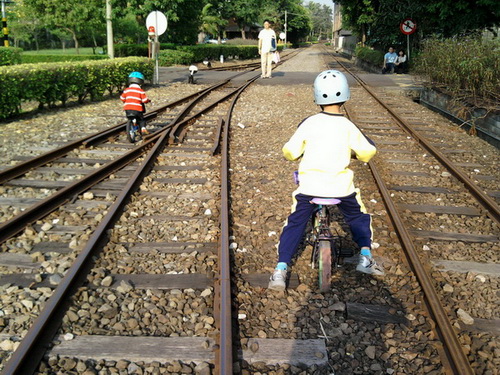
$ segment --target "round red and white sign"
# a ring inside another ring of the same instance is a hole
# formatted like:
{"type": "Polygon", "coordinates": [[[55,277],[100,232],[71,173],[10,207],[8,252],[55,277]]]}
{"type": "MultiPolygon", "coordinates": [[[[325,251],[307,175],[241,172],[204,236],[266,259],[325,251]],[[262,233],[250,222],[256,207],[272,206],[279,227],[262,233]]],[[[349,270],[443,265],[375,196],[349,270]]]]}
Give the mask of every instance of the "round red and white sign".
{"type": "Polygon", "coordinates": [[[400,25],[400,29],[403,34],[409,35],[415,32],[416,30],[416,24],[412,19],[408,18],[409,19],[405,19],[400,25]]]}

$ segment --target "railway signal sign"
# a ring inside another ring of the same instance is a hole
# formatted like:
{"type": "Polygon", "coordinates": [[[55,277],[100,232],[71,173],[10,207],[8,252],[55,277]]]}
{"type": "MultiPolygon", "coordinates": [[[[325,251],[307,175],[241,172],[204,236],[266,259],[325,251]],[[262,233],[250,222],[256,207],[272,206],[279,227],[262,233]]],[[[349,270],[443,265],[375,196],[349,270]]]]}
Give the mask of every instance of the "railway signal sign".
{"type": "Polygon", "coordinates": [[[412,19],[408,18],[407,17],[400,25],[400,29],[403,34],[408,35],[409,35],[415,32],[416,30],[416,24],[412,19]]]}
{"type": "Polygon", "coordinates": [[[407,55],[408,61],[410,58],[410,48],[409,35],[414,33],[415,32],[417,27],[416,22],[411,19],[412,18],[408,18],[401,22],[400,27],[401,32],[407,36],[407,55]]]}
{"type": "Polygon", "coordinates": [[[158,11],[153,11],[148,14],[146,21],[146,26],[148,30],[148,34],[154,41],[152,44],[152,55],[155,59],[155,71],[153,79],[153,84],[159,84],[159,68],[158,63],[159,43],[158,36],[163,34],[167,30],[168,24],[168,19],[162,12],[158,11]]]}

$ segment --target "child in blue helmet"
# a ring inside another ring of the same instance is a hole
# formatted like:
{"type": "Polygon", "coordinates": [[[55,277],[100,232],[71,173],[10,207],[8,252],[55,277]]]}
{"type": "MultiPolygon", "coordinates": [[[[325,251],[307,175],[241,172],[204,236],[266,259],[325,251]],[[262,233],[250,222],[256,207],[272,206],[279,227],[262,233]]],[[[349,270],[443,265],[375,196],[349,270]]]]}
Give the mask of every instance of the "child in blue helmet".
{"type": "Polygon", "coordinates": [[[341,72],[334,70],[328,70],[319,74],[314,83],[315,103],[321,107],[321,112],[303,120],[294,134],[283,148],[285,158],[292,161],[301,158],[299,166],[299,187],[293,194],[292,211],[283,229],[278,247],[278,262],[274,272],[269,281],[269,289],[282,290],[286,288],[287,269],[297,251],[304,234],[307,223],[314,211],[315,205],[309,202],[315,197],[330,198],[338,198],[341,202],[338,206],[351,230],[354,240],[362,250],[356,270],[369,274],[384,275],[383,270],[376,263],[371,254],[372,233],[371,228],[371,217],[367,212],[360,198],[360,192],[353,184],[353,173],[348,167],[353,152],[360,161],[367,162],[376,154],[376,149],[372,141],[365,137],[359,129],[341,113],[341,106],[351,97],[347,80],[341,72]]]}
{"type": "Polygon", "coordinates": [[[131,73],[128,78],[129,86],[125,89],[120,97],[121,101],[125,102],[124,107],[125,113],[127,118],[135,118],[141,129],[141,134],[149,134],[146,128],[146,122],[144,118],[145,108],[145,104],[150,102],[145,92],[141,87],[144,83],[145,78],[142,73],[136,71],[131,73]]]}

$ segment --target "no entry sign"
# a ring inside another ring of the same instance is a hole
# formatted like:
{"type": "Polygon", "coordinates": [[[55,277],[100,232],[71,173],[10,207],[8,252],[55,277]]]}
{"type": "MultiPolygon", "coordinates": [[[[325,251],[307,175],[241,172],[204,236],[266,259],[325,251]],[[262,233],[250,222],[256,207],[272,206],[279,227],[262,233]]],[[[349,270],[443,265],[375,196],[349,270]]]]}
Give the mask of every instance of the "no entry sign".
{"type": "Polygon", "coordinates": [[[408,18],[407,17],[400,25],[400,29],[403,34],[408,35],[409,35],[415,32],[416,30],[416,24],[412,19],[408,18]]]}

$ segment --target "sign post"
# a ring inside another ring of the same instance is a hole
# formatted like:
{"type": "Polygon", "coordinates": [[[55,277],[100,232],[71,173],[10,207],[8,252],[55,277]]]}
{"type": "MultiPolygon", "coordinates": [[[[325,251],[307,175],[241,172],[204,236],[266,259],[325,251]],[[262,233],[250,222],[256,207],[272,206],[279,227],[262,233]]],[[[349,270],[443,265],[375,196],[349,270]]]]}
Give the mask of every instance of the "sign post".
{"type": "Polygon", "coordinates": [[[159,11],[153,11],[147,16],[146,21],[146,26],[148,30],[148,35],[155,38],[152,44],[152,56],[155,60],[155,71],[153,79],[153,84],[158,85],[159,83],[159,69],[158,56],[160,47],[158,37],[164,33],[167,29],[168,23],[167,17],[163,13],[159,11]]]}
{"type": "Polygon", "coordinates": [[[407,18],[400,24],[400,28],[401,32],[407,36],[407,50],[408,62],[410,58],[410,50],[409,35],[415,32],[416,30],[417,25],[416,24],[412,19],[408,18],[407,18]]]}

